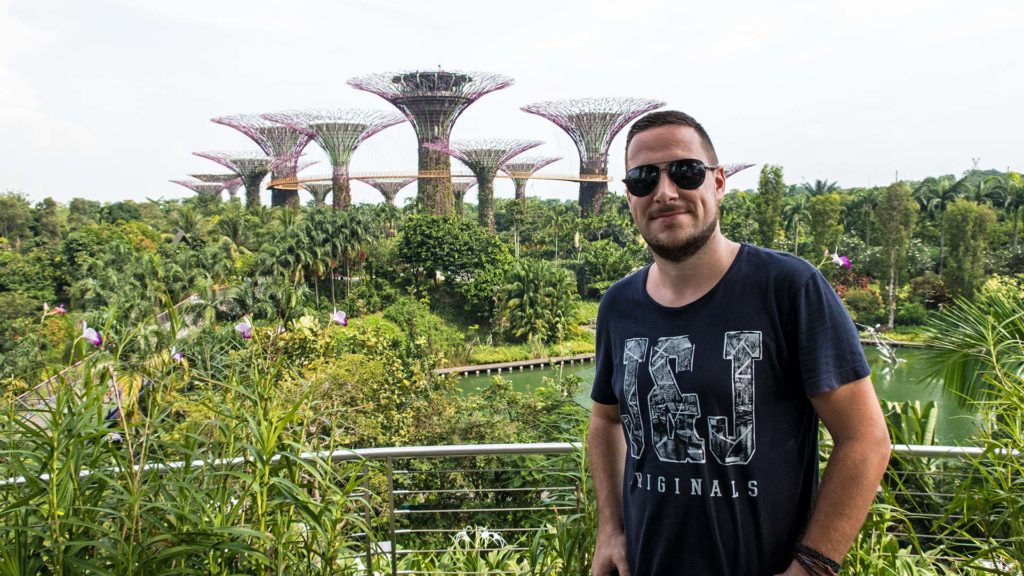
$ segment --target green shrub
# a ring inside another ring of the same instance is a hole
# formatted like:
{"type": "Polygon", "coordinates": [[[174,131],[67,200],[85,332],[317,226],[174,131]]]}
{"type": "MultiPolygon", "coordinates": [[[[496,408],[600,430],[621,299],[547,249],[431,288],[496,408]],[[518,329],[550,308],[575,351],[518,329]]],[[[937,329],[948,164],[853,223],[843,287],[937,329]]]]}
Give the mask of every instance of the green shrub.
{"type": "Polygon", "coordinates": [[[843,299],[854,321],[867,325],[874,325],[882,322],[885,314],[882,298],[876,290],[869,288],[851,288],[846,291],[843,299]]]}
{"type": "Polygon", "coordinates": [[[928,312],[924,304],[914,301],[899,304],[896,309],[895,323],[901,326],[921,326],[925,324],[928,316],[928,312]]]}
{"type": "Polygon", "coordinates": [[[557,342],[564,338],[575,317],[575,309],[578,298],[572,273],[547,261],[524,259],[515,263],[505,279],[505,283],[500,289],[497,299],[495,324],[503,334],[517,341],[557,342]]]}

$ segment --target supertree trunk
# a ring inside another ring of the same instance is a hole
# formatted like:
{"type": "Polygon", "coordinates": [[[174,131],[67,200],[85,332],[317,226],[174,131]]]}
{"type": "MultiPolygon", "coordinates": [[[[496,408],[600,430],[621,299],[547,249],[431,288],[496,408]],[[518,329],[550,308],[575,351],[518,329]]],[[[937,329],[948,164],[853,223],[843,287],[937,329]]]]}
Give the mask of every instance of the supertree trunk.
{"type": "Polygon", "coordinates": [[[261,207],[260,190],[260,185],[266,173],[249,175],[244,178],[243,183],[245,189],[246,203],[246,207],[249,211],[261,207]]]}
{"type": "Polygon", "coordinates": [[[332,203],[333,209],[338,210],[348,209],[351,204],[351,197],[350,184],[348,176],[348,167],[345,163],[344,165],[334,166],[332,174],[332,182],[333,192],[332,203]]]}
{"type": "Polygon", "coordinates": [[[600,204],[608,189],[607,182],[586,181],[580,183],[579,193],[578,198],[580,206],[580,216],[583,218],[594,216],[600,212],[600,204]]]}
{"type": "MultiPolygon", "coordinates": [[[[455,214],[455,199],[452,190],[450,176],[446,177],[439,177],[421,178],[418,183],[418,199],[425,204],[430,214],[437,216],[449,216],[455,214]]],[[[451,167],[450,155],[438,150],[421,147],[419,151],[419,172],[437,172],[450,175],[451,167]]]]}
{"type": "Polygon", "coordinates": [[[481,178],[478,174],[478,221],[481,226],[486,226],[491,233],[495,233],[494,204],[493,177],[486,177],[481,178]]]}
{"type": "Polygon", "coordinates": [[[526,189],[527,179],[520,178],[513,179],[515,186],[515,199],[520,202],[526,202],[526,189]]]}

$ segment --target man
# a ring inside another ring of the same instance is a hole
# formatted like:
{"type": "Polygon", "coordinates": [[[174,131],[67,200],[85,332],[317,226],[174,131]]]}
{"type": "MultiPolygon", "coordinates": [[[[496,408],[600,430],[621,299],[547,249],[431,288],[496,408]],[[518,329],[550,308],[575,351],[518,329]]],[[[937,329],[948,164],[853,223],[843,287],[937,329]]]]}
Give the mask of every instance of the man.
{"type": "Polygon", "coordinates": [[[596,371],[588,448],[600,520],[592,574],[758,576],[834,573],[859,530],[888,461],[890,442],[855,328],[834,291],[812,265],[790,255],[730,241],[719,232],[718,208],[725,191],[725,176],[709,137],[699,123],[682,112],[662,111],[646,115],[633,125],[626,140],[627,196],[633,220],[653,253],[653,264],[613,285],[602,299],[598,315],[596,371]],[[833,438],[834,448],[819,488],[817,442],[819,416],[833,438]]]}

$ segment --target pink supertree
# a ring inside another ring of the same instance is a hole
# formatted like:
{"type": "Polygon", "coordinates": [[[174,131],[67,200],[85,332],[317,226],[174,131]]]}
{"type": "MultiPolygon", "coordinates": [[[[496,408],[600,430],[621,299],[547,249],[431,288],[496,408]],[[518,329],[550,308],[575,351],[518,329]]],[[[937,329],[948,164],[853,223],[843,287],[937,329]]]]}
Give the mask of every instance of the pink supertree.
{"type": "Polygon", "coordinates": [[[301,186],[308,191],[309,191],[313,198],[314,206],[318,208],[323,208],[326,204],[326,199],[330,194],[333,189],[333,184],[330,182],[316,181],[318,182],[303,182],[301,186]]]}
{"type": "Polygon", "coordinates": [[[351,205],[351,195],[348,177],[348,168],[352,154],[363,141],[382,130],[404,121],[403,117],[397,114],[373,110],[351,109],[330,109],[328,110],[299,110],[265,114],[264,119],[284,125],[307,135],[319,144],[328,156],[332,166],[332,176],[333,192],[332,205],[334,209],[345,209],[351,205]]]}
{"type": "Polygon", "coordinates": [[[525,151],[543,144],[538,140],[486,139],[484,140],[470,140],[445,144],[435,142],[423,144],[427,147],[439,151],[458,159],[470,169],[476,178],[478,186],[478,217],[480,225],[488,227],[490,231],[494,232],[493,182],[498,170],[512,158],[525,151]]]}
{"type": "Polygon", "coordinates": [[[427,143],[447,146],[455,121],[468,106],[486,94],[513,85],[513,79],[502,75],[477,72],[439,70],[433,71],[406,71],[368,75],[348,80],[348,84],[355,88],[376,94],[401,110],[415,130],[418,139],[419,171],[432,176],[418,180],[418,199],[424,203],[430,213],[437,215],[451,215],[455,207],[450,178],[451,166],[449,156],[435,147],[425,147],[427,143]]]}
{"type": "Polygon", "coordinates": [[[466,194],[471,188],[477,184],[477,180],[474,178],[452,178],[452,182],[451,182],[453,194],[455,201],[456,214],[461,217],[463,214],[464,199],[466,194]]]}
{"type": "MultiPolygon", "coordinates": [[[[294,178],[299,170],[298,163],[299,155],[311,139],[309,135],[284,125],[269,121],[257,114],[239,114],[212,118],[212,122],[233,128],[244,134],[252,140],[269,156],[280,159],[287,158],[292,160],[282,162],[273,169],[272,180],[294,178]]],[[[294,189],[271,186],[271,206],[298,206],[299,202],[297,185],[294,189]]]]}
{"type": "Polygon", "coordinates": [[[741,171],[756,165],[751,163],[731,163],[729,164],[723,164],[723,169],[726,177],[731,176],[741,171]]]}
{"type": "Polygon", "coordinates": [[[228,174],[189,174],[189,176],[196,179],[204,182],[223,183],[232,201],[236,198],[237,191],[243,184],[242,179],[237,176],[237,174],[230,173],[228,174]]]}
{"type": "Polygon", "coordinates": [[[386,203],[390,206],[395,206],[395,199],[400,190],[401,190],[414,181],[419,180],[416,178],[360,178],[359,180],[377,189],[384,197],[386,203]]]}
{"type": "Polygon", "coordinates": [[[579,153],[581,178],[579,196],[581,216],[586,217],[599,212],[601,199],[607,192],[608,172],[607,168],[608,152],[612,141],[619,131],[635,118],[647,112],[663,106],[665,102],[639,98],[581,98],[541,102],[522,106],[521,110],[544,117],[562,128],[576,144],[579,153]]]}
{"type": "Polygon", "coordinates": [[[509,161],[501,168],[512,179],[515,184],[515,196],[517,201],[525,202],[526,196],[526,184],[530,177],[540,169],[561,159],[561,157],[530,156],[517,158],[515,161],[509,161]]]}
{"type": "Polygon", "coordinates": [[[191,190],[197,194],[202,199],[216,202],[220,200],[220,194],[225,188],[225,183],[182,180],[171,180],[171,182],[178,184],[191,190]]]}
{"type": "Polygon", "coordinates": [[[290,159],[274,158],[266,155],[259,151],[209,151],[205,152],[193,152],[194,155],[214,161],[235,173],[242,180],[246,193],[246,209],[254,209],[260,206],[260,194],[262,181],[272,169],[280,163],[289,161],[290,159]]]}

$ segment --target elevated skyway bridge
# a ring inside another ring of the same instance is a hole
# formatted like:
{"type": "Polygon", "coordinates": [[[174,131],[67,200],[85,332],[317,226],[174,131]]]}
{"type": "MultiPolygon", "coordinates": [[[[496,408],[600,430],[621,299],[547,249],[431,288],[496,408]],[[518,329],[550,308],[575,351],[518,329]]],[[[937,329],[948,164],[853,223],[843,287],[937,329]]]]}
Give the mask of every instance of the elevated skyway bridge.
{"type": "MultiPolygon", "coordinates": [[[[354,173],[349,174],[348,180],[378,179],[405,179],[409,178],[424,179],[440,179],[444,178],[461,179],[475,179],[474,175],[469,172],[462,173],[437,170],[438,171],[373,171],[354,173]]],[[[529,178],[533,180],[541,180],[575,182],[610,182],[612,177],[605,175],[563,174],[546,173],[522,174],[517,172],[507,173],[501,171],[495,177],[500,178],[529,178]]],[[[296,189],[307,183],[314,183],[331,182],[331,174],[319,174],[307,176],[273,179],[270,183],[270,187],[284,189],[296,189]]]]}

